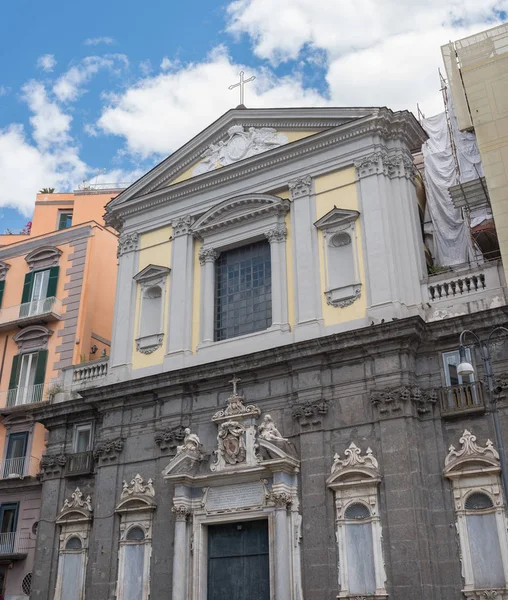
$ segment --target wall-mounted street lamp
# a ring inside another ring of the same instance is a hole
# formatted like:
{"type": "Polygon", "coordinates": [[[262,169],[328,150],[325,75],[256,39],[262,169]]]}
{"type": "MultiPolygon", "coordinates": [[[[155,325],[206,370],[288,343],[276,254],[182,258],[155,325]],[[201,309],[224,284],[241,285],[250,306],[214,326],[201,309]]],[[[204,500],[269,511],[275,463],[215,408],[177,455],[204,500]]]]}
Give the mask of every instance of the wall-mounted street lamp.
{"type": "Polygon", "coordinates": [[[459,350],[460,362],[456,369],[459,376],[468,376],[474,374],[475,370],[473,366],[467,359],[466,347],[464,343],[466,336],[470,336],[474,338],[479,349],[484,368],[495,433],[496,443],[500,458],[501,472],[505,501],[505,507],[508,507],[508,475],[499,419],[496,395],[500,393],[501,388],[496,385],[492,367],[492,359],[489,346],[494,335],[501,332],[508,334],[508,328],[500,326],[493,329],[489,334],[486,340],[481,340],[475,333],[470,330],[465,330],[460,334],[459,343],[459,350]]]}

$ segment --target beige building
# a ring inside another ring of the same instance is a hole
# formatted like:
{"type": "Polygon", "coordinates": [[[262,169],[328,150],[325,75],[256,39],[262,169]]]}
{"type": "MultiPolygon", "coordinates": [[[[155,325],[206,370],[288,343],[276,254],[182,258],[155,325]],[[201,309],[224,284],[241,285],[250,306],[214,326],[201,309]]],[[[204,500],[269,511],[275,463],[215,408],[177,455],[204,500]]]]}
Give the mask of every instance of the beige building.
{"type": "MultiPolygon", "coordinates": [[[[472,36],[448,44],[442,47],[445,66],[459,127],[463,131],[467,130],[475,132],[485,173],[485,181],[480,177],[461,190],[459,196],[466,197],[466,201],[470,205],[490,199],[506,275],[508,262],[506,258],[508,254],[508,23],[472,36]]],[[[454,190],[450,191],[455,202],[454,190]]]]}

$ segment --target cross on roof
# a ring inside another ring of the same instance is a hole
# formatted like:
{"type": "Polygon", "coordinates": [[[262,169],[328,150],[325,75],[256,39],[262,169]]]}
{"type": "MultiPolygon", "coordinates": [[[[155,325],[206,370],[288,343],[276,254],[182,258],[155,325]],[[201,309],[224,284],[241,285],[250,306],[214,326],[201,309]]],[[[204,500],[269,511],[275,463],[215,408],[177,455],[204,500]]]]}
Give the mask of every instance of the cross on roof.
{"type": "Polygon", "coordinates": [[[239,73],[240,80],[239,82],[232,85],[230,85],[228,89],[231,90],[237,87],[240,87],[240,106],[244,105],[244,87],[246,83],[253,81],[257,77],[253,76],[245,80],[244,77],[244,70],[239,73]]]}
{"type": "Polygon", "coordinates": [[[241,380],[234,375],[232,379],[232,380],[228,381],[233,385],[233,395],[237,395],[237,385],[241,380]]]}

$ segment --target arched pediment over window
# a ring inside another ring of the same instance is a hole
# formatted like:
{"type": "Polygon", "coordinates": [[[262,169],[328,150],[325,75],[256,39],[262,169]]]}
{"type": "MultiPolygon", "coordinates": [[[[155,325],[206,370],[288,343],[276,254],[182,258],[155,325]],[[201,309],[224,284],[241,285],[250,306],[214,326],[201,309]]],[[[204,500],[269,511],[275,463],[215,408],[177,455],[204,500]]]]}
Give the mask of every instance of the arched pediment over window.
{"type": "Polygon", "coordinates": [[[30,252],[25,258],[25,259],[28,264],[31,271],[44,268],[48,268],[52,266],[57,266],[62,252],[59,248],[52,246],[42,246],[30,252]]]}
{"type": "Polygon", "coordinates": [[[0,261],[0,281],[5,280],[7,273],[11,266],[11,265],[3,261],[0,261]]]}
{"type": "Polygon", "coordinates": [[[41,325],[33,325],[23,329],[13,336],[13,339],[18,345],[19,352],[34,350],[41,350],[46,349],[49,338],[53,333],[53,331],[41,325]]]}
{"type": "Polygon", "coordinates": [[[461,447],[458,451],[453,445],[449,447],[449,452],[445,460],[444,476],[452,478],[477,472],[481,473],[492,472],[500,472],[500,467],[499,454],[489,439],[484,448],[476,443],[477,437],[467,430],[465,430],[459,440],[461,447]]]}
{"type": "Polygon", "coordinates": [[[246,221],[254,220],[269,215],[279,215],[284,216],[289,210],[289,201],[269,194],[247,194],[228,199],[218,204],[209,210],[198,219],[191,228],[194,235],[201,238],[212,233],[220,230],[233,228],[246,221]]]}

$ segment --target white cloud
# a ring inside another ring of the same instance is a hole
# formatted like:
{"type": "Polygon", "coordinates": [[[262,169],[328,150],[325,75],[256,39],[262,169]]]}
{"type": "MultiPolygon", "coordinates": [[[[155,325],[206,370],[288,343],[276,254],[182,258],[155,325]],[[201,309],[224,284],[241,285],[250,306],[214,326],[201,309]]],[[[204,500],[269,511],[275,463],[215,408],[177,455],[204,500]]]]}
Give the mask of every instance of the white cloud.
{"type": "Polygon", "coordinates": [[[116,43],[113,37],[103,36],[103,37],[91,38],[86,39],[84,42],[85,45],[94,45],[92,46],[103,44],[110,45],[116,43]]]}
{"type": "Polygon", "coordinates": [[[142,74],[146,77],[150,75],[153,69],[152,68],[151,60],[147,59],[145,60],[140,62],[139,67],[142,74]]]}
{"type": "Polygon", "coordinates": [[[251,107],[288,106],[313,106],[327,103],[316,91],[303,89],[300,79],[295,76],[276,79],[266,70],[256,71],[232,63],[224,48],[217,48],[205,62],[183,66],[176,70],[143,79],[122,94],[111,96],[96,126],[104,132],[125,137],[127,150],[144,158],[157,154],[167,154],[175,150],[229,109],[239,104],[238,90],[229,91],[228,86],[236,81],[240,70],[245,69],[248,76],[255,74],[257,79],[246,86],[246,105],[251,107]]]}
{"type": "Polygon", "coordinates": [[[39,57],[37,61],[37,67],[47,72],[52,72],[57,62],[53,54],[46,54],[39,57]]]}
{"type": "Polygon", "coordinates": [[[333,103],[340,105],[386,105],[395,109],[405,108],[414,109],[418,101],[428,113],[442,110],[437,70],[442,64],[440,45],[500,23],[499,12],[508,10],[508,0],[413,0],[409,3],[396,0],[277,0],[277,10],[273,10],[273,0],[236,0],[230,4],[227,10],[229,18],[228,31],[236,35],[246,34],[252,39],[254,54],[275,64],[308,56],[317,50],[326,52],[329,67],[327,77],[333,103]]]}
{"type": "Polygon", "coordinates": [[[119,72],[129,64],[126,56],[122,54],[108,54],[104,56],[90,56],[83,59],[79,64],[72,67],[65,73],[57,79],[53,87],[53,92],[59,101],[66,102],[75,101],[83,91],[82,88],[100,69],[108,69],[119,72]]]}
{"type": "Polygon", "coordinates": [[[11,90],[9,87],[2,85],[0,85],[0,97],[5,96],[9,94],[11,90]]]}

